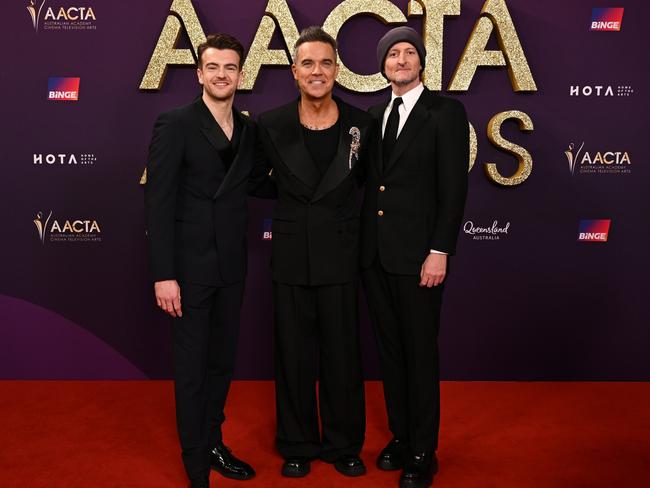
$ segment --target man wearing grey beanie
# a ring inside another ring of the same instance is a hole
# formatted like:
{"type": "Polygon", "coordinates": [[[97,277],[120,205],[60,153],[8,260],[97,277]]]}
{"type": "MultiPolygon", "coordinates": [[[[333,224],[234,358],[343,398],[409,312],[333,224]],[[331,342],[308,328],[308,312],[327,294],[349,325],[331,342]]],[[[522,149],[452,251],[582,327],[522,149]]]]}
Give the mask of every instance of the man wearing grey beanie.
{"type": "Polygon", "coordinates": [[[381,128],[382,142],[368,168],[361,224],[361,262],[363,280],[378,347],[389,426],[393,438],[381,452],[376,465],[383,470],[403,470],[399,482],[400,488],[424,488],[430,485],[438,468],[437,451],[440,414],[438,348],[439,316],[449,256],[453,254],[464,211],[469,153],[469,126],[464,108],[461,102],[432,93],[420,81],[427,54],[420,35],[413,29],[404,26],[391,29],[377,44],[377,58],[380,70],[390,83],[392,93],[389,100],[369,110],[381,128]]]}

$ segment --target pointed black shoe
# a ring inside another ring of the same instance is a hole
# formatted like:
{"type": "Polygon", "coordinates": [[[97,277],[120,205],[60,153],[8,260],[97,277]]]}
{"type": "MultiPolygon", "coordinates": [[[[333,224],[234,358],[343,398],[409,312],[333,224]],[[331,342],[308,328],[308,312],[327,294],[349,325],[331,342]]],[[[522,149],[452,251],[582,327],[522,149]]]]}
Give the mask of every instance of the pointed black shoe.
{"type": "Polygon", "coordinates": [[[303,457],[293,457],[285,459],[281,471],[282,476],[294,478],[300,478],[306,476],[310,471],[310,459],[303,457]]]}
{"type": "Polygon", "coordinates": [[[335,469],[340,473],[346,476],[352,477],[361,476],[366,474],[366,468],[363,462],[359,456],[355,455],[343,455],[338,458],[334,463],[335,469]]]}
{"type": "Polygon", "coordinates": [[[427,488],[433,483],[433,476],[438,472],[438,461],[435,453],[419,453],[409,458],[405,466],[399,481],[399,488],[427,488]]]}
{"type": "Polygon", "coordinates": [[[405,456],[407,447],[405,441],[395,438],[393,438],[380,453],[377,459],[376,464],[379,469],[389,471],[401,469],[404,467],[405,456]]]}
{"type": "Polygon", "coordinates": [[[210,451],[209,458],[211,468],[215,470],[225,477],[238,480],[247,480],[252,478],[255,476],[255,472],[251,466],[235,457],[229,448],[220,442],[215,448],[210,451]]]}

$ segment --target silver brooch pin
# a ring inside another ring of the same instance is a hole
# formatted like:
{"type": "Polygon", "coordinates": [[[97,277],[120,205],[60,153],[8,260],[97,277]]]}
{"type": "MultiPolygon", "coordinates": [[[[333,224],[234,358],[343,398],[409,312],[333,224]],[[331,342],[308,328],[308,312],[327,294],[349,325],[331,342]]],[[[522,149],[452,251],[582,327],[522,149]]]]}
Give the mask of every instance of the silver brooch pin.
{"type": "Polygon", "coordinates": [[[349,162],[349,169],[352,170],[352,161],[354,156],[355,162],[359,157],[359,150],[361,145],[360,142],[360,131],[355,125],[350,129],[349,134],[353,137],[350,145],[349,162]]]}

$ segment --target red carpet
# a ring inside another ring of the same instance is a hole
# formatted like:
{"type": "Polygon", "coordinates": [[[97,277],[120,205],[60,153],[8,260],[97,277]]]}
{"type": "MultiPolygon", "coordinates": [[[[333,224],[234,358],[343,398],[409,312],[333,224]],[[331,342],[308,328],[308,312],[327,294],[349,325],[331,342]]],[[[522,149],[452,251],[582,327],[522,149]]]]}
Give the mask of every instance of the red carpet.
{"type": "MultiPolygon", "coordinates": [[[[440,458],[441,468],[433,487],[545,487],[650,487],[650,383],[544,383],[444,382],[440,458]]],[[[0,487],[154,487],[186,487],[177,445],[171,382],[44,382],[4,381],[0,383],[0,487]]],[[[351,480],[340,475],[330,465],[315,461],[310,476],[296,481],[279,476],[280,459],[273,448],[274,420],[273,384],[269,382],[236,382],[231,389],[224,438],[237,454],[254,464],[258,477],[248,482],[229,481],[213,472],[211,480],[214,487],[354,487],[365,488],[396,487],[399,473],[379,472],[374,466],[374,459],[389,437],[386,429],[381,387],[376,381],[367,383],[367,440],[362,455],[369,469],[368,475],[351,480]]]]}

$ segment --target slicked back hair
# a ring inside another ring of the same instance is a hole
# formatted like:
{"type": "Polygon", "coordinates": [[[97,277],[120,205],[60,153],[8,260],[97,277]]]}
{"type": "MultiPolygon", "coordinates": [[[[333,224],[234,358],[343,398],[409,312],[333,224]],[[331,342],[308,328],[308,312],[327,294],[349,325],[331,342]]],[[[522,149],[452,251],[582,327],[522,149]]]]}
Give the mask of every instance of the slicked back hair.
{"type": "Polygon", "coordinates": [[[239,57],[239,70],[241,71],[244,59],[244,49],[242,44],[234,37],[228,34],[219,33],[217,34],[212,34],[208,35],[206,41],[198,46],[197,53],[197,63],[199,68],[202,68],[202,54],[209,48],[213,48],[221,50],[229,49],[235,51],[239,57]]]}
{"type": "Polygon", "coordinates": [[[337,64],[337,41],[319,26],[311,26],[302,30],[294,46],[293,53],[293,61],[296,62],[298,49],[303,44],[309,42],[322,42],[330,45],[334,52],[334,60],[337,64]]]}

